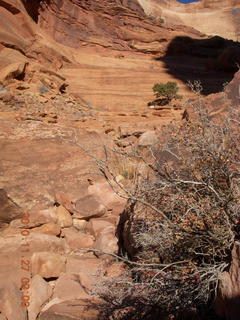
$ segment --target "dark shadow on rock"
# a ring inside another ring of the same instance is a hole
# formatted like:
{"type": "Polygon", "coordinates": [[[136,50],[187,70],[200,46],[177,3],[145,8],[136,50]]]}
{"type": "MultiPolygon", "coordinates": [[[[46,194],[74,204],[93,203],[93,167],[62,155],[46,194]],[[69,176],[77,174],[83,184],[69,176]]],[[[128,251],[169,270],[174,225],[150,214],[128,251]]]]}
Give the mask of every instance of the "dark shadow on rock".
{"type": "Polygon", "coordinates": [[[220,302],[222,303],[217,305],[216,311],[221,317],[221,319],[234,320],[239,320],[240,318],[240,296],[237,296],[233,298],[229,298],[222,301],[220,302]]]}
{"type": "Polygon", "coordinates": [[[240,318],[240,296],[233,298],[226,301],[226,316],[228,320],[239,320],[240,318]]]}
{"type": "Polygon", "coordinates": [[[170,43],[164,57],[155,57],[154,60],[164,62],[167,68],[167,72],[170,74],[186,83],[189,81],[200,80],[203,87],[202,94],[206,95],[222,91],[224,83],[231,81],[240,64],[240,43],[229,40],[216,36],[206,39],[195,39],[184,36],[176,36],[170,43]]]}
{"type": "MultiPolygon", "coordinates": [[[[23,4],[24,4],[26,10],[33,20],[37,23],[38,21],[39,11],[41,4],[44,1],[40,0],[30,0],[32,1],[27,0],[23,0],[23,4]]],[[[44,2],[47,4],[49,4],[49,0],[48,0],[44,2]]]]}
{"type": "Polygon", "coordinates": [[[159,98],[155,99],[147,104],[149,106],[154,106],[152,105],[159,106],[164,106],[168,105],[169,101],[169,99],[165,98],[159,98]]]}

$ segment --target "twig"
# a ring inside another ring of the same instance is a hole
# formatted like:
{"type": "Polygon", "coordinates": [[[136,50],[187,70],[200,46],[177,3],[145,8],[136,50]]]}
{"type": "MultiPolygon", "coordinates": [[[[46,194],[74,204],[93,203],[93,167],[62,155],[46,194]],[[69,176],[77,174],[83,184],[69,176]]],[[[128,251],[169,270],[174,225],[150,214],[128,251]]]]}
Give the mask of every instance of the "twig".
{"type": "Polygon", "coordinates": [[[97,253],[108,255],[112,256],[128,264],[137,266],[146,267],[163,267],[164,269],[174,266],[172,265],[184,264],[189,262],[189,260],[187,260],[179,261],[167,264],[159,264],[157,263],[147,264],[135,262],[125,258],[121,257],[116,254],[103,251],[98,249],[88,248],[80,248],[71,252],[71,254],[75,253],[79,251],[83,251],[97,253]]]}

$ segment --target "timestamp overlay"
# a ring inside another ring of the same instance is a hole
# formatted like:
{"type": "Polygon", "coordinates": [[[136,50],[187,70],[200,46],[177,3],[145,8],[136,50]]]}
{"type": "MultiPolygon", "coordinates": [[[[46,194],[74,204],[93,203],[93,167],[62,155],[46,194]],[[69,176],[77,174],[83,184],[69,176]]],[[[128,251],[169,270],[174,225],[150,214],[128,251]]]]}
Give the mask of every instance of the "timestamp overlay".
{"type": "Polygon", "coordinates": [[[30,291],[29,293],[30,285],[30,271],[31,273],[30,266],[30,258],[29,258],[31,250],[31,245],[29,237],[30,233],[29,225],[30,221],[30,214],[28,213],[22,213],[21,218],[21,235],[20,256],[20,260],[19,262],[21,271],[20,286],[22,293],[21,303],[21,307],[26,308],[28,308],[30,304],[30,291]]]}

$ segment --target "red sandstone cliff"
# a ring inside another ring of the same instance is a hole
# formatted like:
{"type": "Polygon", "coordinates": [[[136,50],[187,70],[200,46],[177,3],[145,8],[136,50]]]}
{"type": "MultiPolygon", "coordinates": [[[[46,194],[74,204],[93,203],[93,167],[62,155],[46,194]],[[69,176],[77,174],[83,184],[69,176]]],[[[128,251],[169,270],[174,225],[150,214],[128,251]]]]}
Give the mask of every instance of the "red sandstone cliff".
{"type": "Polygon", "coordinates": [[[182,4],[174,0],[163,1],[161,0],[138,0],[146,12],[146,13],[163,18],[166,24],[174,23],[188,25],[208,35],[218,35],[230,39],[239,40],[240,34],[240,5],[238,0],[203,0],[189,4],[182,4]]]}

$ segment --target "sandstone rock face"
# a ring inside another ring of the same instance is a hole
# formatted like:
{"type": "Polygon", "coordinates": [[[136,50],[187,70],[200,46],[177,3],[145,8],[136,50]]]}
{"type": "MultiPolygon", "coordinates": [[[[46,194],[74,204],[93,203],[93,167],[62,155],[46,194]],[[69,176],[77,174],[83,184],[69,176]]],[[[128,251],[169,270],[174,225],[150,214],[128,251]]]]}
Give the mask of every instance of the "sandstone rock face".
{"type": "MultiPolygon", "coordinates": [[[[1,131],[0,147],[2,151],[0,157],[0,161],[1,165],[4,170],[0,181],[2,186],[9,192],[9,196],[13,195],[23,210],[29,210],[38,205],[41,209],[48,208],[54,203],[54,194],[59,190],[60,191],[71,189],[73,194],[77,192],[79,198],[82,184],[80,177],[86,170],[86,162],[88,158],[87,154],[80,148],[72,143],[72,139],[75,134],[73,129],[63,126],[56,126],[54,127],[50,124],[44,124],[38,121],[14,122],[1,120],[1,131]],[[20,179],[22,185],[17,186],[20,179]],[[75,180],[80,182],[75,184],[75,180]],[[14,163],[14,168],[11,164],[14,163]]],[[[87,134],[87,132],[81,129],[82,135],[80,138],[83,146],[88,144],[91,137],[95,136],[96,140],[98,136],[96,133],[87,134]]],[[[94,150],[98,156],[101,148],[101,144],[94,150]]],[[[71,223],[69,214],[65,212],[68,217],[67,226],[71,223]]]]}
{"type": "MultiPolygon", "coordinates": [[[[28,240],[31,245],[31,252],[45,251],[47,247],[49,252],[63,253],[66,249],[66,245],[63,240],[51,235],[36,233],[32,232],[28,237],[28,240]]],[[[1,234],[0,239],[0,247],[1,253],[6,254],[8,253],[9,255],[13,254],[20,253],[22,241],[22,236],[18,230],[8,230],[8,234],[1,234]]]]}
{"type": "MultiPolygon", "coordinates": [[[[77,274],[84,273],[84,271],[86,271],[91,275],[95,275],[101,271],[101,266],[102,268],[104,264],[101,260],[97,259],[94,259],[94,256],[83,258],[76,256],[74,257],[69,257],[67,258],[66,267],[66,272],[68,273],[77,274]]],[[[92,281],[90,276],[89,282],[90,281],[92,281]]]]}
{"type": "Polygon", "coordinates": [[[48,6],[47,1],[42,1],[40,12],[40,16],[38,22],[41,27],[48,30],[57,41],[65,45],[75,47],[80,47],[84,44],[94,44],[105,48],[109,47],[120,50],[128,50],[147,51],[152,52],[161,50],[162,46],[156,33],[161,31],[161,27],[143,19],[144,13],[142,8],[136,0],[128,1],[115,0],[110,2],[108,1],[81,1],[81,2],[68,0],[63,2],[65,3],[54,0],[48,6]],[[72,21],[70,29],[67,21],[63,17],[72,21]],[[149,43],[153,45],[148,48],[149,43]]]}
{"type": "Polygon", "coordinates": [[[96,286],[96,280],[100,278],[104,271],[104,263],[103,261],[99,259],[89,258],[84,258],[84,259],[76,257],[69,257],[67,260],[66,267],[66,271],[68,274],[77,275],[77,276],[78,281],[75,276],[75,281],[77,281],[81,284],[82,287],[85,291],[85,293],[90,294],[92,289],[95,284],[96,286]]]}
{"type": "MultiPolygon", "coordinates": [[[[27,225],[31,228],[34,228],[39,227],[45,224],[49,224],[56,223],[57,221],[57,219],[55,209],[54,207],[51,207],[47,209],[39,210],[35,209],[31,210],[29,220],[29,224],[27,225]]],[[[19,228],[23,227],[23,225],[20,218],[15,220],[13,220],[10,224],[11,227],[15,228],[19,228]]]]}
{"type": "Polygon", "coordinates": [[[0,228],[1,228],[5,226],[13,220],[14,220],[20,217],[22,213],[21,208],[10,199],[7,195],[6,191],[2,189],[0,189],[0,228]]]}
{"type": "Polygon", "coordinates": [[[38,73],[36,81],[40,83],[44,77],[51,79],[55,78],[56,82],[60,86],[63,81],[56,72],[55,76],[51,75],[51,71],[54,72],[57,68],[53,67],[54,63],[56,67],[61,66],[65,50],[62,48],[63,55],[58,53],[58,50],[56,50],[57,44],[53,45],[43,39],[36,24],[29,16],[24,6],[25,2],[20,0],[14,1],[1,1],[0,14],[1,18],[0,27],[1,31],[0,40],[0,64],[1,68],[0,77],[0,82],[10,83],[14,79],[28,79],[30,82],[35,76],[38,73]],[[43,66],[39,65],[38,62],[43,62],[49,67],[44,71],[43,66]],[[35,41],[37,36],[39,36],[39,41],[35,41]]]}
{"type": "Polygon", "coordinates": [[[190,26],[208,35],[219,35],[229,39],[238,40],[240,33],[240,10],[239,2],[235,0],[203,0],[185,5],[173,0],[168,1],[156,0],[138,0],[147,14],[155,16],[162,19],[166,25],[179,24],[190,26]]]}
{"type": "Polygon", "coordinates": [[[9,281],[5,279],[1,278],[0,281],[1,286],[0,295],[0,310],[1,312],[7,319],[12,320],[16,319],[17,320],[25,320],[27,319],[26,310],[25,308],[21,307],[21,296],[22,294],[18,287],[16,283],[9,281]],[[5,283],[4,287],[3,283],[5,283]]]}

